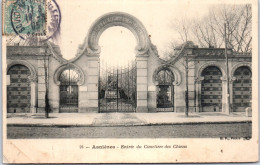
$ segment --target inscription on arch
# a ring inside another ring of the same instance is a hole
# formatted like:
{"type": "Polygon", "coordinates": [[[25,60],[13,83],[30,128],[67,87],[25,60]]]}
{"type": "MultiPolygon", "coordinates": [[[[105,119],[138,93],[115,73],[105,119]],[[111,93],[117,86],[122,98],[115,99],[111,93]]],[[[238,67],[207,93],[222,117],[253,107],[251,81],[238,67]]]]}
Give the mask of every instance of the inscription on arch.
{"type": "Polygon", "coordinates": [[[98,42],[101,35],[104,31],[110,27],[116,26],[120,26],[124,27],[128,29],[132,32],[135,37],[137,42],[136,51],[137,55],[141,55],[146,54],[149,48],[150,44],[150,40],[148,36],[148,34],[144,26],[138,19],[131,15],[126,13],[118,12],[114,12],[116,13],[109,13],[99,18],[94,22],[89,31],[87,39],[87,43],[88,53],[93,54],[99,54],[100,52],[100,47],[98,46],[98,42]]]}
{"type": "Polygon", "coordinates": [[[101,20],[96,26],[94,30],[97,33],[105,26],[109,24],[110,23],[114,23],[116,22],[128,24],[130,26],[134,29],[135,29],[136,32],[140,33],[142,32],[140,27],[139,26],[133,19],[117,15],[112,15],[108,17],[101,20]]]}

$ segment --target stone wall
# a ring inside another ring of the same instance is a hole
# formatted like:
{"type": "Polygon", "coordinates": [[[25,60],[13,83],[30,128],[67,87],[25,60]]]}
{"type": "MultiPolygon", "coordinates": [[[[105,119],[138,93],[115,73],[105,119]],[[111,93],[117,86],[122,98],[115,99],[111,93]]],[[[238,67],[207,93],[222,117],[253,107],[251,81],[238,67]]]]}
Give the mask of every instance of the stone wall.
{"type": "MultiPolygon", "coordinates": [[[[31,105],[31,112],[44,112],[44,108],[45,104],[44,99],[45,93],[44,58],[48,57],[49,98],[52,111],[58,113],[60,106],[60,93],[59,84],[57,77],[66,67],[75,66],[80,72],[82,81],[79,83],[78,104],[78,112],[98,112],[98,89],[99,67],[99,57],[87,54],[83,54],[68,61],[64,59],[50,46],[27,47],[15,46],[9,46],[7,49],[7,68],[9,68],[13,65],[20,64],[27,66],[32,73],[31,78],[32,89],[31,98],[32,98],[31,105]]],[[[150,47],[147,56],[136,56],[137,68],[137,112],[156,112],[157,83],[154,78],[154,76],[162,67],[168,67],[173,73],[175,77],[174,86],[174,112],[184,112],[185,108],[185,98],[186,82],[185,69],[183,63],[185,56],[183,56],[173,63],[160,59],[156,51],[150,47]]],[[[226,104],[227,102],[227,91],[226,93],[227,83],[225,57],[222,53],[223,49],[213,49],[188,48],[191,50],[188,56],[190,66],[188,74],[189,100],[189,112],[200,112],[201,110],[199,96],[201,89],[201,82],[203,78],[200,73],[208,66],[216,66],[222,71],[222,111],[226,112],[228,108],[226,104]],[[209,54],[205,55],[208,50],[209,54]]],[[[238,55],[231,51],[229,51],[229,86],[231,90],[230,95],[232,105],[232,81],[235,79],[233,75],[236,69],[242,66],[247,66],[251,69],[251,55],[246,54],[238,55]]]]}

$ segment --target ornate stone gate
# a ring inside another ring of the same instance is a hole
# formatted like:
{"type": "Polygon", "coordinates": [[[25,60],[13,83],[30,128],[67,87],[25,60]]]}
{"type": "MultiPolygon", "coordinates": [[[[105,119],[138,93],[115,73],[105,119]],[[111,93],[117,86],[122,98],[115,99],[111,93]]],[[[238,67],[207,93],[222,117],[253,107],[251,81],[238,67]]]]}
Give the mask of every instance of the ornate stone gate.
{"type": "MultiPolygon", "coordinates": [[[[85,44],[79,52],[88,56],[88,66],[87,70],[92,71],[90,70],[100,69],[99,62],[99,57],[101,50],[100,46],[98,44],[99,39],[101,35],[104,31],[110,27],[116,26],[120,26],[124,27],[128,29],[132,32],[136,39],[137,45],[135,49],[136,55],[136,77],[137,81],[136,86],[137,100],[136,98],[137,103],[136,112],[148,112],[147,97],[148,83],[147,85],[148,69],[148,61],[150,44],[150,40],[147,32],[144,26],[138,19],[133,16],[126,13],[118,12],[112,12],[114,13],[109,13],[102,16],[95,21],[91,27],[89,31],[86,39],[85,44]]],[[[93,89],[86,94],[92,97],[88,101],[88,109],[94,108],[98,108],[98,88],[93,89]]],[[[92,80],[88,82],[88,86],[98,86],[99,74],[94,74],[90,73],[87,78],[92,80]]]]}

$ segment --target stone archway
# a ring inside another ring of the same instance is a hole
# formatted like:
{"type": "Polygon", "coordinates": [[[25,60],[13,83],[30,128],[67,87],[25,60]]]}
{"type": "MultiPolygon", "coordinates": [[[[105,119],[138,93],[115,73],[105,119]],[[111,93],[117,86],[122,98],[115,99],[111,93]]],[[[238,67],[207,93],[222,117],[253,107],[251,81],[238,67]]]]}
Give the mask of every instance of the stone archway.
{"type": "MultiPolygon", "coordinates": [[[[196,91],[199,91],[197,92],[196,93],[196,105],[198,105],[198,111],[196,112],[200,112],[204,111],[202,109],[201,95],[202,89],[202,83],[206,77],[202,76],[202,73],[206,68],[211,67],[215,67],[219,69],[222,75],[220,78],[220,79],[222,82],[222,112],[225,112],[226,108],[226,89],[227,88],[226,83],[226,73],[224,68],[223,70],[223,65],[220,64],[215,62],[208,62],[199,67],[199,68],[196,73],[197,78],[196,79],[196,91]]],[[[213,107],[213,112],[214,110],[214,105],[213,107]]],[[[216,110],[217,112],[217,109],[216,110]]]]}
{"type": "Polygon", "coordinates": [[[178,68],[171,66],[172,67],[165,65],[161,65],[163,66],[159,66],[153,73],[153,79],[152,79],[154,84],[157,85],[158,85],[158,81],[156,79],[157,74],[162,70],[164,69],[168,69],[172,72],[174,76],[174,80],[173,85],[177,85],[177,86],[181,84],[182,80],[181,78],[181,74],[178,68]]]}
{"type": "Polygon", "coordinates": [[[135,37],[137,41],[136,51],[136,55],[145,55],[147,52],[150,46],[150,40],[148,36],[148,34],[144,26],[138,19],[131,15],[126,13],[120,12],[113,12],[104,15],[98,18],[91,26],[86,39],[85,40],[85,48],[87,48],[88,53],[93,55],[99,55],[100,51],[100,46],[98,45],[99,39],[101,35],[104,31],[110,27],[116,26],[120,26],[124,27],[128,29],[132,32],[135,37]]]}
{"type": "MultiPolygon", "coordinates": [[[[22,60],[15,60],[13,61],[7,65],[7,73],[10,77],[10,73],[8,73],[11,68],[18,65],[23,66],[28,69],[30,73],[28,77],[29,82],[30,82],[28,87],[30,86],[29,94],[26,94],[29,96],[30,94],[30,112],[32,113],[36,113],[36,106],[37,94],[36,96],[37,89],[36,91],[37,85],[37,74],[35,69],[31,64],[26,61],[22,60]]],[[[6,84],[9,86],[11,84],[6,84]]],[[[11,83],[11,79],[10,82],[11,83]]],[[[22,96],[22,93],[21,94],[22,96]]]]}
{"type": "Polygon", "coordinates": [[[79,101],[80,100],[84,100],[84,98],[82,95],[82,91],[80,91],[80,89],[84,83],[85,81],[85,77],[84,73],[80,67],[75,64],[71,63],[67,63],[62,65],[57,68],[53,76],[53,79],[54,83],[59,87],[54,89],[57,96],[56,104],[58,105],[58,112],[80,112],[80,109],[82,106],[79,101]]]}
{"type": "MultiPolygon", "coordinates": [[[[137,45],[135,49],[136,55],[136,60],[137,84],[136,90],[137,94],[136,99],[137,105],[136,112],[148,112],[147,103],[147,92],[148,88],[147,81],[148,72],[147,74],[148,63],[147,65],[149,55],[149,51],[151,44],[148,34],[144,26],[138,19],[131,15],[126,13],[120,12],[113,12],[104,15],[100,17],[94,22],[90,28],[82,49],[78,52],[84,54],[88,56],[88,70],[99,70],[99,57],[101,50],[100,46],[98,45],[99,39],[102,33],[107,29],[114,26],[120,26],[124,27],[128,29],[132,32],[136,39],[137,45]]],[[[88,101],[88,109],[94,109],[98,108],[98,89],[94,89],[96,90],[88,91],[88,95],[92,97],[88,101]]],[[[92,81],[87,82],[89,87],[94,86],[98,86],[98,82],[99,76],[98,74],[93,74],[89,72],[88,76],[92,81]]]]}
{"type": "Polygon", "coordinates": [[[72,63],[66,63],[68,64],[64,64],[57,68],[54,74],[53,79],[56,85],[60,85],[59,77],[62,72],[67,69],[72,68],[76,70],[79,74],[80,78],[79,76],[79,80],[77,84],[80,85],[84,84],[85,78],[84,79],[84,74],[81,68],[76,65],[72,63]]]}
{"type": "Polygon", "coordinates": [[[252,97],[252,70],[250,67],[250,65],[241,65],[238,64],[234,66],[231,73],[232,73],[232,77],[230,85],[231,87],[232,92],[231,95],[232,111],[235,112],[244,112],[247,107],[251,107],[252,97]]]}
{"type": "Polygon", "coordinates": [[[220,112],[222,109],[222,99],[223,95],[222,88],[222,82],[221,77],[223,77],[223,76],[221,71],[222,70],[215,66],[208,66],[202,71],[201,75],[203,78],[202,82],[201,83],[201,90],[200,99],[201,103],[200,103],[202,110],[202,112],[220,112]]]}

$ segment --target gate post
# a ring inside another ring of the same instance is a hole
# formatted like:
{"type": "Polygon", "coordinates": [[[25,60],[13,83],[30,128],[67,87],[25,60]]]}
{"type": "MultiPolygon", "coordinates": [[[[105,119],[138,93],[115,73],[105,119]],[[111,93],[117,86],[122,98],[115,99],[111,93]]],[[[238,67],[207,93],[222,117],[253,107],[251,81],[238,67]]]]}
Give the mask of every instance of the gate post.
{"type": "Polygon", "coordinates": [[[229,98],[227,91],[227,79],[222,77],[222,112],[227,113],[229,113],[229,109],[230,111],[228,101],[227,99],[229,99],[228,96],[229,98]]]}
{"type": "Polygon", "coordinates": [[[30,112],[32,113],[36,113],[36,88],[35,90],[36,86],[36,83],[34,78],[33,81],[32,79],[30,83],[31,87],[31,101],[30,112]]]}
{"type": "Polygon", "coordinates": [[[147,81],[148,75],[148,55],[145,56],[141,55],[143,56],[137,55],[139,56],[136,56],[137,75],[137,103],[136,112],[142,113],[143,112],[148,112],[148,103],[147,99],[148,85],[147,81]]]}
{"type": "Polygon", "coordinates": [[[197,112],[202,112],[201,101],[201,84],[204,79],[204,77],[198,77],[196,80],[196,112],[199,113],[197,112]]]}
{"type": "Polygon", "coordinates": [[[87,88],[86,92],[81,91],[81,95],[80,107],[82,107],[81,110],[82,108],[81,112],[83,112],[83,107],[87,107],[88,108],[84,111],[91,112],[98,112],[98,90],[99,72],[99,56],[88,56],[87,71],[87,88]],[[86,100],[87,97],[87,102],[86,100]]]}

